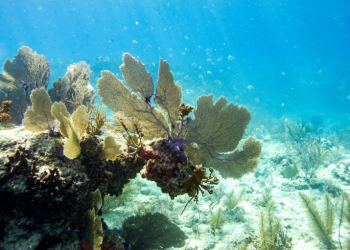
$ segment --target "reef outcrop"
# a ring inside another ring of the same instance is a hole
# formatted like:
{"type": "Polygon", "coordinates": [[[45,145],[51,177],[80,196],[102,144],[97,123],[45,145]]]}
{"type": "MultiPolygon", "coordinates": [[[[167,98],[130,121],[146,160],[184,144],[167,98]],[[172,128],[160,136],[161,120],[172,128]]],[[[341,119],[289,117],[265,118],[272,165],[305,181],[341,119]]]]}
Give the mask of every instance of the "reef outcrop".
{"type": "Polygon", "coordinates": [[[0,246],[5,249],[11,249],[16,245],[18,249],[31,244],[34,248],[44,244],[46,250],[64,242],[62,249],[80,249],[80,240],[77,234],[77,230],[84,226],[84,215],[90,207],[88,200],[91,192],[99,188],[103,194],[117,195],[121,194],[124,185],[134,178],[138,172],[142,169],[144,162],[141,158],[130,156],[119,158],[114,161],[101,159],[96,149],[98,144],[103,140],[99,137],[90,137],[81,144],[81,154],[74,160],[67,159],[63,154],[62,139],[53,137],[45,133],[33,134],[23,131],[23,128],[16,128],[12,130],[0,130],[1,135],[0,144],[1,153],[0,158],[0,196],[4,201],[0,207],[1,221],[4,228],[0,237],[3,241],[0,246]],[[13,230],[23,232],[18,234],[9,234],[8,232],[13,230]],[[36,235],[35,239],[26,237],[23,235],[36,235]]]}
{"type": "Polygon", "coordinates": [[[212,95],[204,95],[198,98],[196,108],[182,102],[182,89],[174,80],[168,63],[160,58],[158,80],[155,88],[150,72],[145,71],[145,65],[127,53],[123,55],[123,64],[120,68],[126,85],[109,71],[102,71],[97,87],[102,103],[115,113],[114,123],[107,123],[106,110],[95,105],[95,92],[90,83],[90,67],[84,62],[69,65],[66,75],[54,83],[54,88],[47,91],[49,69],[46,59],[23,46],[12,62],[6,61],[0,79],[0,101],[6,96],[12,103],[11,109],[2,111],[20,122],[23,118],[23,127],[17,127],[5,133],[0,129],[0,198],[6,202],[0,207],[1,219],[4,230],[0,231],[0,248],[11,249],[20,249],[29,244],[35,249],[90,249],[101,249],[110,244],[120,245],[120,240],[100,219],[102,203],[104,195],[121,195],[124,186],[140,172],[142,177],[154,182],[173,199],[177,196],[187,194],[191,197],[185,208],[191,200],[198,202],[198,195],[205,191],[211,194],[219,181],[215,174],[215,169],[224,177],[239,178],[254,171],[257,166],[261,152],[261,143],[250,136],[246,139],[241,150],[237,147],[252,116],[245,107],[230,103],[222,96],[215,103],[212,95]],[[22,237],[26,234],[36,238],[22,237]],[[20,233],[12,235],[13,230],[20,233]]]}

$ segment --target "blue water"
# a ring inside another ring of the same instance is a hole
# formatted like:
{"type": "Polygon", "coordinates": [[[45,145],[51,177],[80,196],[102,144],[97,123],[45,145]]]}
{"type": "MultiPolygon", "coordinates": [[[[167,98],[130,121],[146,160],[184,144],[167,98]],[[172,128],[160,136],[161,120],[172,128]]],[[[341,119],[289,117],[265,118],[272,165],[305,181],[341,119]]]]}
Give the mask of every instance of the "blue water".
{"type": "Polygon", "coordinates": [[[332,123],[349,124],[350,96],[350,1],[304,1],[300,0],[286,1],[236,1],[212,0],[163,1],[145,0],[141,1],[31,0],[0,0],[0,62],[4,62],[7,58],[12,59],[18,48],[25,45],[46,56],[51,66],[51,83],[64,75],[69,64],[84,60],[89,64],[94,72],[91,81],[94,86],[101,70],[108,69],[117,74],[122,60],[122,53],[129,52],[147,65],[147,69],[156,77],[159,57],[168,60],[176,80],[183,87],[185,101],[194,104],[196,98],[201,94],[214,93],[215,97],[224,95],[231,101],[245,105],[257,116],[269,115],[276,118],[287,116],[298,119],[320,115],[332,123]]]}

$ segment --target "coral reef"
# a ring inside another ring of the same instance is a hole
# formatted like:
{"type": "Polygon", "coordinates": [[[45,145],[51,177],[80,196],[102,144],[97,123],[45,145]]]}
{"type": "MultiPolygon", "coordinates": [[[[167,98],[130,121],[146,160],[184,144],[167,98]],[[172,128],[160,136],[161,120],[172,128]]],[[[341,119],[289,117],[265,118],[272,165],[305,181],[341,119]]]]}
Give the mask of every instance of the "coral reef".
{"type": "MultiPolygon", "coordinates": [[[[92,136],[81,143],[81,154],[74,161],[64,157],[61,139],[42,133],[30,135],[25,134],[25,139],[18,138],[21,144],[3,137],[0,144],[1,150],[9,150],[7,160],[0,159],[5,164],[0,168],[5,170],[5,174],[0,174],[0,197],[5,201],[0,209],[4,223],[3,241],[0,246],[5,249],[12,249],[14,241],[22,244],[16,248],[21,249],[23,245],[28,245],[30,240],[35,241],[38,246],[47,242],[45,249],[64,243],[62,249],[79,249],[79,243],[76,231],[80,228],[84,228],[84,214],[91,208],[90,193],[99,188],[103,194],[120,195],[124,185],[134,178],[144,165],[143,160],[134,156],[128,156],[112,161],[101,160],[96,149],[101,140],[92,136]],[[24,230],[23,234],[37,235],[36,239],[18,240],[23,238],[22,234],[11,234],[12,230],[24,230]],[[10,152],[12,148],[16,149],[14,153],[10,152]],[[17,221],[16,225],[12,226],[13,221],[17,221]]],[[[95,203],[94,208],[96,212],[103,205],[95,203]]]]}
{"type": "Polygon", "coordinates": [[[46,89],[49,82],[50,70],[48,62],[44,55],[39,55],[30,48],[28,47],[22,47],[18,50],[18,54],[13,57],[15,58],[11,61],[7,59],[3,66],[3,71],[0,75],[0,103],[6,100],[12,101],[12,107],[9,114],[12,118],[11,123],[20,124],[23,118],[24,113],[31,104],[30,96],[32,91],[35,89],[39,89],[42,87],[46,89]]]}
{"type": "MultiPolygon", "coordinates": [[[[219,170],[220,174],[226,177],[240,178],[245,174],[253,172],[257,165],[261,152],[260,143],[250,136],[244,143],[242,150],[236,149],[251,118],[250,112],[244,107],[228,103],[225,97],[220,97],[214,105],[213,95],[202,96],[197,99],[197,107],[194,111],[194,120],[188,116],[194,108],[181,103],[182,99],[181,87],[174,82],[168,63],[160,58],[156,92],[152,93],[154,88],[151,76],[145,69],[144,65],[126,52],[123,56],[124,63],[120,67],[126,84],[131,91],[114,75],[108,71],[101,71],[102,76],[98,81],[98,93],[102,97],[101,101],[114,112],[123,112],[123,121],[129,119],[137,119],[142,128],[143,138],[154,140],[158,138],[164,138],[150,144],[151,151],[146,151],[141,147],[136,147],[137,151],[141,152],[147,162],[141,173],[143,177],[157,182],[157,185],[161,187],[163,192],[169,193],[172,198],[179,194],[185,193],[184,183],[191,177],[196,165],[202,164],[219,170]],[[151,103],[157,104],[157,108],[151,103]]],[[[120,132],[128,131],[122,123],[120,132]]],[[[117,118],[116,123],[121,122],[117,118]]]]}
{"type": "MultiPolygon", "coordinates": [[[[127,54],[123,56],[124,63],[120,68],[128,88],[110,72],[102,70],[102,76],[98,81],[98,90],[104,104],[115,112],[116,126],[112,129],[103,126],[106,120],[106,111],[100,106],[95,108],[95,93],[89,81],[91,70],[85,62],[70,65],[65,76],[54,84],[54,90],[46,91],[50,69],[45,58],[37,55],[25,47],[20,49],[18,54],[12,62],[4,62],[4,73],[0,75],[1,99],[6,93],[9,101],[1,110],[1,114],[10,115],[13,107],[16,120],[23,120],[23,127],[32,133],[23,133],[14,141],[1,138],[1,147],[7,150],[7,161],[2,154],[0,177],[0,198],[6,201],[0,208],[5,229],[1,234],[4,241],[0,243],[0,248],[11,249],[13,243],[27,234],[34,236],[14,248],[19,249],[30,241],[37,241],[33,248],[40,249],[54,248],[63,242],[62,249],[124,249],[119,237],[103,223],[101,216],[104,196],[121,195],[124,186],[139,173],[145,178],[153,181],[172,198],[186,194],[190,197],[184,208],[192,201],[198,202],[199,194],[213,193],[213,187],[219,183],[214,171],[218,170],[222,176],[237,178],[254,171],[257,166],[261,151],[260,142],[251,137],[246,138],[242,149],[236,149],[251,118],[250,112],[244,107],[228,103],[225,97],[221,97],[214,103],[213,94],[198,98],[196,108],[182,103],[182,89],[174,80],[168,63],[160,58],[158,82],[155,90],[151,76],[140,61],[127,54]],[[115,131],[122,132],[127,150],[121,150],[122,146],[114,135],[115,131]],[[13,102],[10,111],[8,104],[13,100],[15,94],[17,99],[23,96],[23,101],[13,102]],[[12,235],[6,226],[20,233],[12,235]],[[17,224],[13,221],[23,219],[17,224]]],[[[150,214],[146,205],[139,208],[137,216],[126,219],[123,224],[123,239],[135,249],[164,249],[168,247],[182,247],[185,243],[185,234],[164,216],[158,213],[150,214]]],[[[220,229],[218,223],[214,229],[220,229]]]]}
{"type": "Polygon", "coordinates": [[[166,140],[162,140],[151,143],[152,151],[152,156],[145,156],[144,150],[139,155],[148,161],[141,171],[141,177],[156,181],[158,186],[161,187],[163,193],[168,193],[172,199],[178,195],[185,194],[187,191],[184,182],[191,177],[195,169],[194,165],[189,166],[186,158],[178,157],[174,154],[174,157],[171,150],[167,145],[168,142],[166,140]],[[172,176],[177,176],[177,179],[173,179],[172,176]]]}
{"type": "MultiPolygon", "coordinates": [[[[23,125],[28,130],[32,132],[38,132],[49,131],[49,135],[55,136],[60,134],[65,137],[64,148],[63,154],[70,159],[73,159],[80,155],[81,149],[80,144],[81,140],[89,136],[96,134],[99,129],[103,126],[106,118],[104,110],[100,107],[95,111],[92,112],[92,116],[91,119],[87,107],[83,105],[78,106],[74,112],[70,115],[64,103],[60,102],[55,102],[53,106],[49,95],[44,88],[40,88],[33,91],[30,97],[33,105],[28,107],[28,108],[24,115],[23,125]],[[57,126],[59,121],[59,132],[57,126]]],[[[107,150],[113,151],[119,148],[115,146],[107,150]]]]}

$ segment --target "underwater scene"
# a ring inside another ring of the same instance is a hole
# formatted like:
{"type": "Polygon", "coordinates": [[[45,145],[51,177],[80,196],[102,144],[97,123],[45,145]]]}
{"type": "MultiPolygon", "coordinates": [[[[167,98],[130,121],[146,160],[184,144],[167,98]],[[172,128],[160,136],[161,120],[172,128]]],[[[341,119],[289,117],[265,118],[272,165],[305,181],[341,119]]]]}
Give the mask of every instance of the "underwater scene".
{"type": "Polygon", "coordinates": [[[10,1],[0,0],[0,61],[2,65],[0,79],[0,250],[156,250],[160,249],[183,250],[350,250],[350,1],[274,0],[269,1],[227,0],[154,0],[16,0],[10,1]]]}

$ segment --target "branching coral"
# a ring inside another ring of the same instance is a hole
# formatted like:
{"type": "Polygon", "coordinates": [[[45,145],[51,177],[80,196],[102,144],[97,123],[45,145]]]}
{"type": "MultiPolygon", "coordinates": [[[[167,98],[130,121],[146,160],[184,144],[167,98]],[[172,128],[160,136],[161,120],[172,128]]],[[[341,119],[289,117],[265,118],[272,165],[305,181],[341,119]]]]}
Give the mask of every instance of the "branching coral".
{"type": "Polygon", "coordinates": [[[200,165],[197,165],[191,177],[183,182],[186,189],[186,191],[191,198],[190,199],[185,206],[185,207],[182,212],[183,213],[187,206],[190,201],[194,200],[197,204],[198,200],[198,196],[199,192],[201,192],[203,196],[204,192],[203,189],[207,191],[208,191],[209,195],[213,193],[213,185],[217,185],[219,183],[219,179],[217,178],[213,172],[213,168],[210,168],[210,174],[208,177],[205,172],[204,166],[200,165]]]}
{"type": "Polygon", "coordinates": [[[106,112],[102,107],[102,106],[97,107],[99,108],[94,108],[90,113],[90,118],[88,124],[86,128],[86,133],[88,136],[95,135],[99,129],[103,126],[106,120],[106,112]]]}
{"type": "Polygon", "coordinates": [[[35,180],[35,183],[39,185],[39,187],[43,188],[47,188],[58,189],[62,186],[63,188],[67,180],[65,178],[61,176],[60,170],[55,166],[52,168],[48,168],[48,169],[41,172],[33,177],[37,180],[35,180]]]}
{"type": "Polygon", "coordinates": [[[222,208],[220,208],[215,212],[211,212],[210,215],[209,220],[211,229],[215,232],[215,230],[220,230],[224,225],[227,221],[227,219],[223,216],[223,212],[222,208]]]}
{"type": "Polygon", "coordinates": [[[7,169],[7,171],[9,174],[13,174],[17,172],[18,170],[24,168],[25,170],[28,166],[28,160],[27,160],[29,153],[30,152],[23,147],[19,145],[14,153],[7,156],[8,159],[9,160],[5,162],[4,165],[7,169]]]}
{"type": "Polygon", "coordinates": [[[126,141],[127,148],[128,154],[136,152],[140,154],[148,152],[142,148],[144,147],[143,140],[144,135],[143,131],[143,127],[140,124],[138,120],[135,118],[129,119],[131,118],[126,118],[122,112],[118,112],[114,117],[117,127],[116,125],[116,130],[123,133],[123,136],[126,141]]]}

